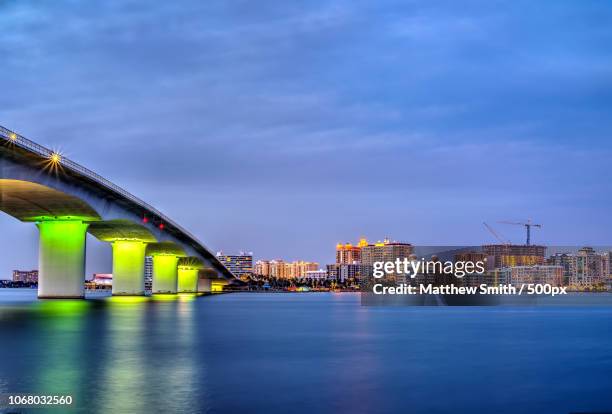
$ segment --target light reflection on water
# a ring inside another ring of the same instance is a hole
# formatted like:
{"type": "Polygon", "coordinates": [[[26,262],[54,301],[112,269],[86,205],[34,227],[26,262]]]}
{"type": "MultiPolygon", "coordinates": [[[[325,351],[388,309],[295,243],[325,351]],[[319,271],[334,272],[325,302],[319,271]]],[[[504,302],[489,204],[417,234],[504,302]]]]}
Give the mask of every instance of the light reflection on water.
{"type": "Polygon", "coordinates": [[[359,306],[359,296],[350,294],[235,294],[199,298],[193,295],[162,295],[151,298],[110,297],[83,301],[52,300],[35,301],[36,292],[0,289],[0,393],[71,394],[75,399],[75,412],[112,413],[189,412],[338,413],[409,412],[533,412],[612,411],[612,361],[612,308],[556,309],[442,308],[380,308],[359,306]]]}
{"type": "MultiPolygon", "coordinates": [[[[187,294],[146,297],[105,297],[92,300],[35,300],[35,292],[26,291],[22,294],[32,301],[13,296],[8,304],[0,304],[0,344],[3,354],[17,357],[4,359],[0,371],[0,393],[20,393],[68,395],[74,396],[76,410],[84,412],[116,413],[177,412],[202,411],[207,402],[198,400],[202,395],[206,395],[198,378],[195,365],[195,321],[193,308],[196,296],[187,294]]],[[[45,412],[37,407],[36,412],[45,412]]]]}

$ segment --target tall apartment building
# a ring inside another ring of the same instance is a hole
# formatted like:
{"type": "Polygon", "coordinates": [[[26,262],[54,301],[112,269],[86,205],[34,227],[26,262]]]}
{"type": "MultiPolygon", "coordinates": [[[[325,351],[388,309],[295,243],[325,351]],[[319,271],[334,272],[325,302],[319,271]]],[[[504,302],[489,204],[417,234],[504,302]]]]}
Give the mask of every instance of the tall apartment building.
{"type": "Polygon", "coordinates": [[[226,266],[237,278],[246,277],[250,277],[253,273],[253,256],[252,252],[241,252],[237,255],[226,255],[219,251],[216,255],[218,260],[226,266]]]}
{"type": "Polygon", "coordinates": [[[366,238],[361,238],[358,244],[354,246],[350,243],[341,244],[343,243],[337,244],[336,249],[336,264],[357,264],[361,262],[361,250],[363,247],[368,245],[366,238]]]}
{"type": "Polygon", "coordinates": [[[576,268],[576,262],[575,255],[570,254],[566,253],[555,253],[547,258],[546,263],[553,266],[561,266],[563,269],[564,284],[570,284],[572,276],[575,274],[576,268]]]}
{"type": "Polygon", "coordinates": [[[393,241],[386,239],[382,242],[378,242],[374,244],[369,244],[361,248],[361,264],[368,266],[373,266],[373,263],[381,261],[385,262],[390,261],[394,261],[399,258],[400,259],[409,258],[413,251],[413,246],[408,243],[404,243],[393,241]]]}
{"type": "Polygon", "coordinates": [[[603,284],[610,284],[612,277],[612,266],[610,260],[611,256],[610,252],[596,252],[592,247],[583,247],[576,253],[557,253],[548,257],[546,264],[560,266],[563,268],[564,276],[564,283],[576,287],[591,287],[603,284]]]}
{"type": "Polygon", "coordinates": [[[360,283],[364,274],[364,266],[360,264],[352,263],[354,264],[347,264],[337,263],[328,265],[327,266],[327,271],[328,279],[340,282],[344,282],[348,279],[352,279],[360,283]]]}
{"type": "MultiPolygon", "coordinates": [[[[403,260],[405,258],[409,259],[413,252],[413,248],[412,244],[393,241],[386,239],[384,241],[366,245],[361,248],[361,272],[363,277],[371,277],[373,273],[373,264],[376,262],[391,262],[397,259],[403,260]]],[[[406,281],[405,275],[399,275],[387,274],[388,277],[395,277],[398,282],[402,283],[406,281]]]]}
{"type": "Polygon", "coordinates": [[[15,282],[38,283],[38,270],[23,271],[21,270],[13,270],[12,280],[15,282]]]}
{"type": "Polygon", "coordinates": [[[266,277],[271,277],[284,279],[299,278],[306,278],[307,272],[319,270],[319,264],[315,262],[300,261],[286,262],[280,259],[276,260],[260,260],[256,262],[254,270],[255,274],[266,277]]]}
{"type": "Polygon", "coordinates": [[[254,271],[253,269],[255,275],[264,276],[269,276],[270,274],[270,261],[266,260],[259,260],[255,263],[254,267],[254,271]]]}
{"type": "Polygon", "coordinates": [[[575,269],[573,275],[570,276],[570,284],[577,286],[594,286],[608,282],[610,277],[610,262],[608,254],[595,252],[593,248],[589,247],[582,247],[574,257],[575,259],[575,269]]]}
{"type": "Polygon", "coordinates": [[[548,265],[535,265],[531,266],[516,266],[499,269],[501,283],[509,283],[519,287],[523,283],[528,284],[549,284],[553,286],[564,286],[564,277],[563,279],[564,270],[562,266],[548,265]]]}

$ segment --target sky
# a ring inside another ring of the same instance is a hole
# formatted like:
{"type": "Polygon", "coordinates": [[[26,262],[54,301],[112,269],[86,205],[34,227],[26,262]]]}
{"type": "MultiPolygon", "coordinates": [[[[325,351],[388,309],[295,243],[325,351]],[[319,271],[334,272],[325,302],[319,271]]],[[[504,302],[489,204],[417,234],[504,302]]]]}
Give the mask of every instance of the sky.
{"type": "MultiPolygon", "coordinates": [[[[532,235],[534,242],[562,245],[612,244],[612,115],[612,5],[601,1],[347,1],[253,2],[228,0],[160,2],[131,1],[73,2],[6,1],[0,2],[0,91],[0,123],[90,168],[160,209],[216,251],[253,251],[256,258],[333,262],[336,242],[389,238],[421,245],[474,244],[496,242],[481,224],[486,220],[509,240],[523,242],[524,229],[496,222],[531,219],[544,225],[532,235]]],[[[34,226],[0,214],[0,278],[8,278],[12,269],[37,268],[37,232],[34,226]]],[[[110,247],[91,239],[88,248],[87,273],[111,271],[110,247]]]]}

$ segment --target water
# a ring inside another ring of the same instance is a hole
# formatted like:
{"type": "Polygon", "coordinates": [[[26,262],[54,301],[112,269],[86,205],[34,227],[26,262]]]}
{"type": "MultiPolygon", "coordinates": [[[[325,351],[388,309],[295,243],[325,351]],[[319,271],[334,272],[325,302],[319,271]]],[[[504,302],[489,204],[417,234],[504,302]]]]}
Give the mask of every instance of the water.
{"type": "MultiPolygon", "coordinates": [[[[239,413],[244,412],[279,413],[408,413],[494,413],[567,413],[573,411],[612,411],[612,308],[364,308],[357,294],[236,294],[207,297],[176,297],[169,301],[96,300],[35,302],[35,292],[0,289],[0,393],[68,393],[76,398],[73,412],[128,413],[175,412],[239,413]]],[[[29,412],[46,412],[39,408],[29,412]]]]}

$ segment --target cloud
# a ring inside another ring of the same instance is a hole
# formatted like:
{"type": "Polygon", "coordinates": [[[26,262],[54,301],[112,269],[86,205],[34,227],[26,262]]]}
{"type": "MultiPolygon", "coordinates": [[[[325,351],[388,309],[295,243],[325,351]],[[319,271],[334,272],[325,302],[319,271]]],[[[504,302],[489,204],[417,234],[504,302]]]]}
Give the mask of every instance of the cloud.
{"type": "MultiPolygon", "coordinates": [[[[265,208],[253,209],[251,205],[266,206],[269,199],[281,203],[284,195],[299,206],[292,210],[303,228],[322,230],[315,242],[324,245],[333,232],[359,233],[359,227],[391,226],[392,218],[404,221],[404,212],[421,216],[421,222],[389,229],[394,238],[417,239],[427,231],[420,223],[445,222],[450,227],[439,236],[448,238],[465,229],[450,220],[468,223],[515,206],[515,218],[543,203],[550,206],[537,211],[557,217],[584,209],[608,223],[597,208],[612,200],[602,190],[610,180],[606,159],[610,154],[612,87],[609,75],[612,11],[593,2],[535,4],[531,2],[443,2],[434,6],[426,2],[271,2],[217,1],[151,4],[140,1],[73,3],[5,2],[0,5],[3,105],[0,123],[50,147],[61,147],[67,155],[173,214],[174,209],[190,221],[200,213],[225,214],[211,199],[224,203],[240,200],[231,210],[234,215],[250,214],[257,235],[270,220],[265,208]],[[174,200],[192,198],[194,207],[178,207],[174,200]],[[321,203],[310,216],[309,203],[321,203]],[[359,211],[347,216],[346,205],[359,211]]],[[[214,247],[216,240],[244,239],[240,229],[213,220],[202,229],[205,241],[214,247]]],[[[261,248],[271,252],[279,245],[291,246],[291,237],[286,235],[264,240],[261,248]]],[[[225,250],[260,247],[254,237],[247,246],[222,245],[225,250]]],[[[275,207],[271,217],[291,217],[275,207]]]]}

